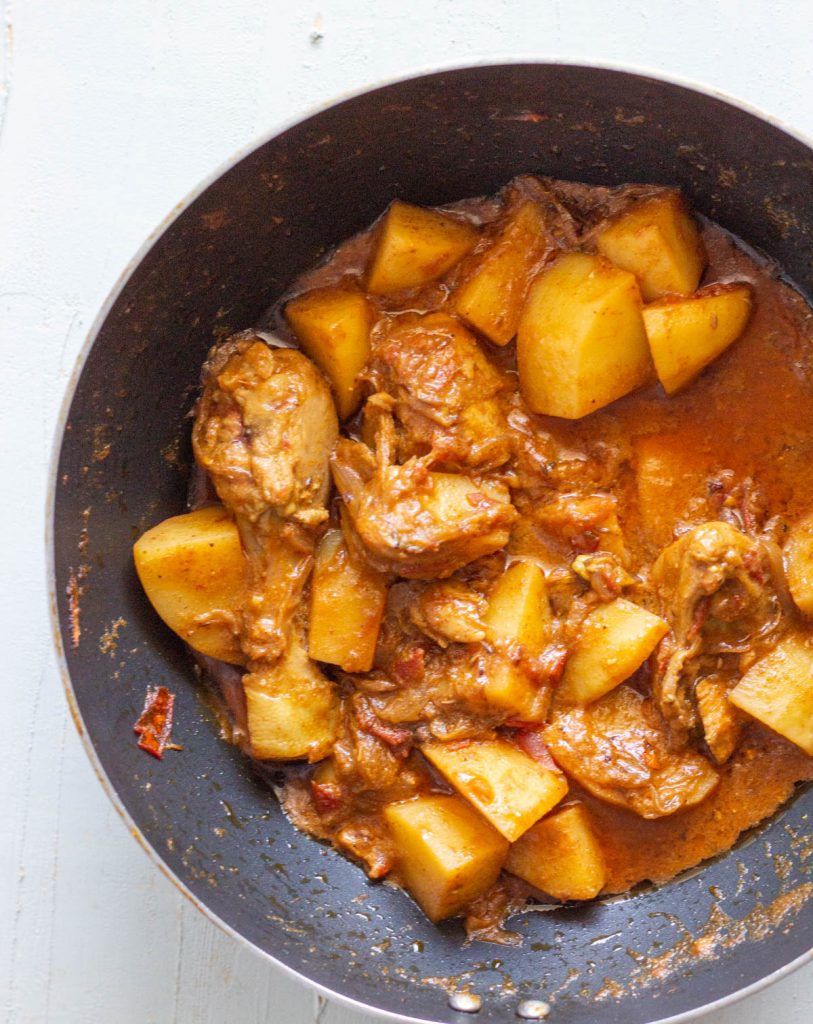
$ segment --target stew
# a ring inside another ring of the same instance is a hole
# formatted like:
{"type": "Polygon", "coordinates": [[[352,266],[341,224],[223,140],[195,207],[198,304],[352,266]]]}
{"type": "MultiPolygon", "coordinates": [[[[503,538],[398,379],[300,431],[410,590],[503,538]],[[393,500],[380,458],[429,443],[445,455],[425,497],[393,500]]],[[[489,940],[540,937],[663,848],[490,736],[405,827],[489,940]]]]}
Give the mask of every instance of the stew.
{"type": "Polygon", "coordinates": [[[233,739],[258,763],[286,764],[282,803],[294,824],[356,860],[373,879],[388,877],[407,889],[432,921],[463,914],[470,935],[507,941],[501,922],[532,899],[586,900],[669,878],[733,845],[741,833],[774,812],[813,771],[813,328],[810,309],[777,269],[714,224],[694,217],[677,190],[651,186],[593,187],[524,175],[491,197],[428,210],[396,200],[372,227],[342,244],[319,266],[301,277],[258,326],[217,342],[204,365],[192,432],[196,464],[188,512],[156,525],[134,547],[139,578],[158,613],[189,645],[204,676],[217,685],[233,739]]]}

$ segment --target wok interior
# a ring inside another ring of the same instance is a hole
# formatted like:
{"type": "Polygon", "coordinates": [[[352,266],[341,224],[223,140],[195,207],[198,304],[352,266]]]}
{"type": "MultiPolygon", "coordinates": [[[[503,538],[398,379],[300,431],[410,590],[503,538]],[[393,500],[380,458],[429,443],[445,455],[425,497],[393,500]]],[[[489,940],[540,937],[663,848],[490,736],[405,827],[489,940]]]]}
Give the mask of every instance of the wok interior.
{"type": "Polygon", "coordinates": [[[447,990],[468,984],[485,998],[477,1020],[499,1020],[525,996],[543,996],[569,1022],[598,1020],[616,1000],[629,1021],[649,1021],[685,1012],[752,983],[805,953],[811,944],[809,916],[799,910],[806,891],[804,852],[809,848],[809,794],[802,794],[754,838],[696,874],[616,903],[525,915],[511,925],[526,937],[522,949],[462,944],[460,925],[430,926],[402,893],[370,882],[339,855],[296,833],[279,812],[273,793],[220,738],[216,717],[201,696],[185,653],[152,613],[136,582],[129,552],[134,536],[184,507],[189,462],[187,413],[194,399],[198,368],[214,336],[255,323],[288,283],[338,241],[367,224],[395,196],[427,206],[493,191],[516,173],[529,172],[598,183],[649,182],[680,185],[694,207],[774,258],[804,292],[811,293],[810,150],[780,130],[717,100],[649,79],[599,69],[522,65],[461,70],[396,84],[330,108],[267,142],[207,188],[163,234],[130,277],[97,333],[70,408],[55,488],[56,595],[68,669],[88,738],[117,795],[138,828],[196,900],[259,948],[316,982],[372,1006],[431,1021],[458,1019],[447,1006],[447,990]],[[185,748],[156,763],[137,749],[131,730],[148,686],[160,683],[177,693],[175,737],[185,748]],[[79,595],[79,642],[73,646],[69,591],[79,595]],[[106,642],[119,618],[118,640],[106,642]]]}

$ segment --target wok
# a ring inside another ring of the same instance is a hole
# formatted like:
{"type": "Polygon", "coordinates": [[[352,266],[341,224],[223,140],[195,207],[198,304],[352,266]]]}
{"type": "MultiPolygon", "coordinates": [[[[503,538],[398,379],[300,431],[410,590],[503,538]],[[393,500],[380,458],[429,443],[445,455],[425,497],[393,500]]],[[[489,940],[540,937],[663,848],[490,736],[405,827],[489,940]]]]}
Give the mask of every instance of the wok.
{"type": "Polygon", "coordinates": [[[293,125],[236,161],[192,196],[135,261],[98,318],[66,405],[53,482],[53,599],[72,708],[94,764],[111,797],[158,863],[204,912],[271,959],[329,994],[364,1007],[433,1023],[471,1019],[448,1006],[449,992],[466,988],[483,996],[479,1022],[511,1020],[521,999],[547,999],[553,1021],[580,1024],[611,1018],[632,1024],[685,1017],[776,977],[811,956],[813,917],[805,904],[811,885],[811,791],[805,791],[729,854],[667,885],[596,905],[527,913],[513,923],[525,940],[521,949],[478,943],[466,946],[458,923],[431,926],[404,893],[370,881],[342,856],[295,831],[281,813],[272,792],[240,754],[221,740],[216,716],[201,694],[186,652],[151,611],[134,574],[130,544],[143,529],[184,508],[190,454],[188,417],[201,362],[215,335],[251,325],[296,276],[342,239],[366,225],[396,196],[423,205],[492,192],[518,172],[534,172],[593,183],[656,182],[680,185],[696,208],[774,258],[803,291],[813,292],[813,151],[786,130],[720,98],[640,75],[593,67],[521,64],[465,68],[405,80],[355,96],[293,125]],[[156,762],[137,748],[132,730],[148,685],[165,684],[177,694],[175,736],[184,749],[156,762]]]}

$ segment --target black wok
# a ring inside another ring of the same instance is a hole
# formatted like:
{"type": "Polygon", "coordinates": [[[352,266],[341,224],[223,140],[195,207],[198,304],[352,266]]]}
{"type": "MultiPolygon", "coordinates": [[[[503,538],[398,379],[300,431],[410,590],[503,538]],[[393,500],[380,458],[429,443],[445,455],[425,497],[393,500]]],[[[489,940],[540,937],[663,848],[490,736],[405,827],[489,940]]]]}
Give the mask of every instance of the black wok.
{"type": "Polygon", "coordinates": [[[250,326],[291,280],[340,240],[368,224],[395,195],[425,205],[493,191],[520,171],[597,183],[643,181],[680,185],[696,208],[776,259],[804,292],[813,293],[813,152],[793,135],[741,108],[674,84],[600,68],[525,64],[467,68],[404,81],[351,98],[304,120],[263,143],[200,190],[140,256],[99,317],[67,408],[53,485],[54,602],[76,721],[111,797],[156,858],[203,910],[289,971],[346,1000],[425,1022],[470,1020],[448,1006],[448,992],[467,985],[484,998],[478,1021],[510,1021],[521,998],[538,997],[552,1003],[551,1020],[577,1024],[612,1019],[634,1024],[684,1016],[804,962],[813,944],[813,916],[804,899],[813,888],[809,789],[727,856],[661,888],[602,905],[525,914],[515,925],[526,938],[521,949],[476,943],[464,948],[458,923],[433,927],[400,891],[367,881],[358,867],[294,830],[241,755],[221,741],[216,717],[201,696],[185,651],[153,614],[134,576],[130,544],[145,527],[183,509],[190,456],[188,418],[201,362],[216,333],[250,326]],[[137,748],[132,729],[148,685],[160,683],[177,693],[175,736],[185,749],[158,763],[137,748]]]}

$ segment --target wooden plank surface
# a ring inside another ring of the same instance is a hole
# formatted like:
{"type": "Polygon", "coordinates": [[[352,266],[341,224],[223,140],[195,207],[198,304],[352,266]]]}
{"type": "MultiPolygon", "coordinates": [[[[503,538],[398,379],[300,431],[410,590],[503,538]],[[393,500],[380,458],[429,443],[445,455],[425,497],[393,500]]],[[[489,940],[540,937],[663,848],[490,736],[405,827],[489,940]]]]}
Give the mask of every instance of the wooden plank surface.
{"type": "MultiPolygon", "coordinates": [[[[3,486],[0,609],[6,643],[1,677],[6,718],[0,737],[4,818],[0,838],[0,1019],[11,1024],[220,1024],[226,1020],[249,1024],[362,1024],[371,1018],[325,1002],[214,927],[178,894],[132,839],[95,779],[69,716],[52,652],[45,593],[44,515],[47,469],[59,405],[84,337],[107,292],[145,237],[184,194],[231,153],[264,131],[346,90],[432,64],[508,54],[631,62],[698,79],[758,104],[809,133],[813,128],[810,9],[797,3],[625,2],[618,0],[410,0],[328,0],[289,5],[267,0],[1,0],[0,15],[0,348],[5,386],[0,415],[0,469],[3,486]]],[[[813,968],[807,968],[746,1002],[712,1015],[713,1024],[808,1024],[813,1017],[813,968]]]]}

